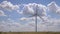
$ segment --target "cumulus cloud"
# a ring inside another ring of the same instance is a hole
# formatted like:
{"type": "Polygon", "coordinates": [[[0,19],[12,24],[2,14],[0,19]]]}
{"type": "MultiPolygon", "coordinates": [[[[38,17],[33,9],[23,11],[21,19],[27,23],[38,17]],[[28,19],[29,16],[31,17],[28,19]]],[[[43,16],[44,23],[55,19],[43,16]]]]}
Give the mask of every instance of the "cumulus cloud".
{"type": "MultiPolygon", "coordinates": [[[[47,7],[43,5],[34,3],[32,5],[31,3],[24,6],[23,10],[23,14],[28,16],[29,15],[34,15],[37,9],[37,13],[40,19],[38,22],[38,28],[37,26],[38,30],[38,31],[56,31],[54,32],[60,31],[59,27],[60,25],[59,26],[60,23],[59,22],[60,20],[52,18],[48,16],[45,15],[47,15],[46,10],[47,12],[47,8],[50,12],[59,13],[60,9],[59,11],[59,7],[55,2],[51,2],[50,5],[49,3],[47,7]],[[32,13],[31,14],[31,12],[32,12],[32,13]],[[52,29],[53,30],[51,30],[51,29],[52,29]]],[[[22,18],[23,22],[25,20],[30,20],[27,18],[22,18]]],[[[36,26],[32,24],[31,24],[29,25],[36,26]]],[[[34,20],[35,20],[35,19],[34,18],[34,20]]]]}
{"type": "Polygon", "coordinates": [[[25,7],[24,5],[23,14],[29,15],[27,14],[32,15],[34,14],[34,10],[30,7],[27,5],[25,7]]]}
{"type": "Polygon", "coordinates": [[[53,18],[49,19],[48,23],[41,22],[43,21],[38,22],[38,28],[37,26],[39,32],[40,31],[44,31],[47,32],[45,31],[49,32],[47,31],[54,32],[59,32],[60,30],[60,26],[59,28],[60,24],[60,19],[56,19],[53,18]]]}
{"type": "Polygon", "coordinates": [[[15,5],[10,2],[6,1],[4,1],[0,3],[0,8],[2,8],[8,10],[16,10],[20,7],[17,5],[15,5]]]}
{"type": "MultiPolygon", "coordinates": [[[[60,19],[50,18],[52,17],[47,18],[49,17],[45,15],[47,15],[46,11],[47,9],[52,12],[57,13],[59,13],[60,11],[59,6],[54,2],[50,2],[52,3],[48,4],[48,6],[46,6],[41,4],[31,3],[24,5],[22,12],[21,13],[18,9],[17,11],[18,13],[23,14],[27,16],[31,16],[29,15],[35,16],[36,9],[37,11],[37,17],[38,15],[37,20],[38,21],[37,24],[38,31],[56,31],[54,32],[59,31],[60,31],[60,19]],[[47,23],[46,24],[46,22],[47,22],[47,23]]],[[[13,31],[18,32],[19,32],[23,31],[21,32],[26,31],[35,31],[35,17],[27,17],[29,18],[25,17],[23,17],[18,20],[22,21],[26,21],[28,23],[23,22],[24,24],[19,23],[21,22],[16,22],[13,20],[9,18],[9,19],[6,20],[8,21],[4,21],[0,22],[0,31],[4,31],[2,32],[6,31],[4,32],[8,31],[6,32],[10,31],[15,32],[13,31]],[[8,29],[8,30],[7,31],[7,29],[8,29]]],[[[7,8],[12,10],[16,9],[15,8],[11,6],[16,6],[14,5],[9,2],[5,1],[1,3],[0,6],[0,7],[7,9],[7,8]],[[5,3],[6,3],[6,4],[5,5],[5,3]],[[11,4],[11,5],[10,6],[10,4],[11,4]],[[2,6],[3,6],[4,7],[2,7],[2,6]]],[[[4,13],[3,11],[0,11],[1,16],[2,15],[4,15],[4,13]],[[2,13],[3,13],[3,14],[2,14],[2,13]]]]}
{"type": "Polygon", "coordinates": [[[27,24],[22,24],[18,22],[16,22],[10,18],[9,18],[5,21],[0,21],[0,32],[23,32],[30,31],[34,31],[35,29],[33,20],[32,22],[25,23],[27,24]],[[8,30],[7,31],[7,29],[8,29],[8,30]]]}
{"type": "Polygon", "coordinates": [[[47,5],[49,11],[53,13],[59,14],[60,12],[60,6],[59,6],[54,2],[52,2],[47,5]]]}
{"type": "Polygon", "coordinates": [[[45,16],[46,15],[46,11],[47,7],[41,4],[32,3],[28,3],[30,4],[25,5],[23,9],[23,14],[30,15],[35,15],[35,14],[37,10],[37,15],[41,16],[45,16]]]}
{"type": "MultiPolygon", "coordinates": [[[[33,3],[29,3],[29,4],[24,5],[23,9],[20,13],[24,14],[25,15],[30,17],[34,17],[36,15],[36,11],[37,11],[37,15],[39,18],[40,19],[45,22],[46,22],[47,18],[48,17],[44,18],[47,14],[46,13],[47,7],[45,5],[33,3]]],[[[27,18],[22,18],[22,20],[27,20],[27,18]]]]}
{"type": "MultiPolygon", "coordinates": [[[[60,24],[60,19],[50,18],[48,19],[47,23],[43,21],[38,17],[36,18],[38,18],[37,21],[38,21],[37,24],[37,31],[40,31],[38,32],[42,31],[49,32],[47,31],[59,32],[60,30],[60,26],[59,28],[60,24]]],[[[35,18],[34,17],[28,18],[24,18],[26,17],[22,18],[24,22],[25,21],[29,21],[29,22],[25,24],[31,26],[29,27],[34,27],[35,30],[35,18]],[[32,20],[32,21],[31,22],[31,20],[32,20]]],[[[42,18],[45,19],[47,17],[42,18]]]]}
{"type": "MultiPolygon", "coordinates": [[[[35,31],[35,21],[29,21],[28,23],[24,24],[18,23],[20,22],[15,22],[15,21],[9,18],[8,17],[7,21],[0,21],[0,31],[5,32],[22,32],[31,31],[35,31]],[[8,29],[8,30],[7,31],[7,29],[8,29]]],[[[38,27],[38,31],[46,31],[44,32],[48,31],[52,31],[56,32],[60,31],[60,27],[59,29],[60,25],[60,18],[59,20],[57,19],[52,19],[54,18],[50,19],[51,20],[47,23],[43,23],[42,21],[38,21],[37,26],[38,24],[37,29],[38,27]]],[[[30,19],[31,19],[31,18],[30,17],[30,19]]]]}
{"type": "MultiPolygon", "coordinates": [[[[30,20],[35,21],[35,17],[27,17],[29,18],[25,17],[20,18],[21,21],[29,21],[30,20]]],[[[40,20],[40,17],[37,17],[37,20],[40,20]]]]}
{"type": "MultiPolygon", "coordinates": [[[[22,24],[18,22],[16,22],[13,20],[9,18],[8,17],[7,21],[4,21],[0,22],[0,28],[1,30],[0,31],[5,32],[10,32],[8,31],[13,32],[22,32],[31,31],[35,31],[35,21],[31,21],[30,22],[31,18],[27,18],[29,22],[25,24],[22,24]],[[29,21],[29,19],[30,19],[30,20],[29,21]],[[8,30],[7,31],[7,29],[8,29],[8,30]]],[[[54,18],[50,19],[48,23],[43,23],[42,21],[38,21],[37,26],[38,24],[37,29],[38,27],[38,31],[46,31],[44,32],[48,31],[52,31],[56,32],[60,31],[60,27],[59,29],[60,25],[60,19],[52,19],[54,18]]]]}
{"type": "Polygon", "coordinates": [[[0,10],[0,16],[6,16],[2,10],[0,10]]]}
{"type": "Polygon", "coordinates": [[[17,10],[17,13],[22,14],[23,14],[23,11],[17,10]]]}
{"type": "Polygon", "coordinates": [[[23,17],[19,19],[22,21],[28,20],[28,18],[27,18],[23,17]]]}
{"type": "Polygon", "coordinates": [[[60,14],[60,8],[55,11],[57,12],[55,13],[60,14]]]}

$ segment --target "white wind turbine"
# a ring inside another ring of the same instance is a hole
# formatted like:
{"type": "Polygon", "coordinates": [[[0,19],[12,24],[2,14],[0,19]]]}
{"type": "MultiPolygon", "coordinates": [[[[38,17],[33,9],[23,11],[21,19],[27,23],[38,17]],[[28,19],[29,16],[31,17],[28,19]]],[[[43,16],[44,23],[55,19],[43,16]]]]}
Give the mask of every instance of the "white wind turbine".
{"type": "MultiPolygon", "coordinates": [[[[35,30],[37,32],[37,16],[39,16],[42,19],[43,22],[45,22],[45,20],[40,16],[40,14],[38,14],[38,4],[37,5],[36,4],[34,9],[35,9],[34,13],[32,15],[31,12],[30,13],[32,16],[29,16],[29,17],[32,17],[35,16],[35,30]]],[[[26,12],[24,12],[27,15],[29,14],[29,12],[26,13],[26,12]]],[[[43,8],[41,10],[45,10],[43,8]]],[[[43,14],[42,16],[44,16],[43,14]]],[[[29,7],[28,7],[29,8],[29,7]]],[[[28,9],[29,10],[29,9],[28,9]]],[[[25,10],[24,10],[25,11],[25,10]]]]}
{"type": "MultiPolygon", "coordinates": [[[[46,22],[38,13],[38,8],[36,8],[35,14],[32,16],[35,16],[35,26],[36,24],[35,29],[37,33],[37,16],[38,16],[43,20],[41,21],[46,22]]],[[[38,7],[38,5],[35,6],[38,7]]],[[[43,10],[43,9],[42,8],[42,10],[43,10]]]]}

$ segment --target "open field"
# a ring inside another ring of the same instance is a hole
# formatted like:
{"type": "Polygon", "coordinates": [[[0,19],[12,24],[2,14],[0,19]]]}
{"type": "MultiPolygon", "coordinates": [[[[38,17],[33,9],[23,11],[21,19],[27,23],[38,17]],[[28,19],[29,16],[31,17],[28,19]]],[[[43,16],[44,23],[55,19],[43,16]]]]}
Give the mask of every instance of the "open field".
{"type": "Polygon", "coordinates": [[[60,32],[0,32],[0,34],[60,34],[60,32]]]}

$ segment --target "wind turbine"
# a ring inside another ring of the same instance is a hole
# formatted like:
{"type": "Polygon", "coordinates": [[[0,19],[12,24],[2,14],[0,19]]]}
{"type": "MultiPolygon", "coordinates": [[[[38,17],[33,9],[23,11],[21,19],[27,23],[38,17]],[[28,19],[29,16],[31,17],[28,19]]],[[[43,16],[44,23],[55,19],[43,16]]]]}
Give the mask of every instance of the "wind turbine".
{"type": "MultiPolygon", "coordinates": [[[[37,33],[37,16],[39,16],[42,20],[44,23],[45,21],[38,13],[38,5],[35,5],[35,6],[34,10],[35,8],[34,14],[30,14],[32,15],[27,17],[31,17],[35,16],[35,30],[37,33]]],[[[27,14],[29,14],[28,12],[27,14]]],[[[42,9],[43,11],[43,8],[42,9]]]]}
{"type": "Polygon", "coordinates": [[[35,16],[35,30],[37,33],[37,16],[39,16],[43,22],[47,23],[38,13],[38,7],[37,9],[38,5],[36,5],[35,14],[31,16],[31,17],[35,16]]]}
{"type": "Polygon", "coordinates": [[[31,16],[28,17],[32,17],[35,16],[35,30],[37,33],[37,27],[38,29],[37,24],[37,16],[38,16],[40,17],[42,21],[46,23],[46,21],[40,16],[39,16],[38,11],[37,7],[39,6],[37,5],[36,4],[35,14],[31,16]]]}

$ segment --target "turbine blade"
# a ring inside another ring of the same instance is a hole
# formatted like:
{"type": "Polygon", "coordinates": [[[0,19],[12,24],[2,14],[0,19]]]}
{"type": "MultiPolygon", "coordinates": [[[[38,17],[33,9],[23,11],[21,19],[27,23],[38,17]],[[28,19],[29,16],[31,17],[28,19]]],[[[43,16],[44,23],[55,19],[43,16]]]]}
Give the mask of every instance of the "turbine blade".
{"type": "Polygon", "coordinates": [[[43,22],[48,23],[40,16],[39,16],[43,22]]]}
{"type": "Polygon", "coordinates": [[[34,17],[36,15],[31,15],[33,16],[28,16],[30,17],[34,17]]]}

